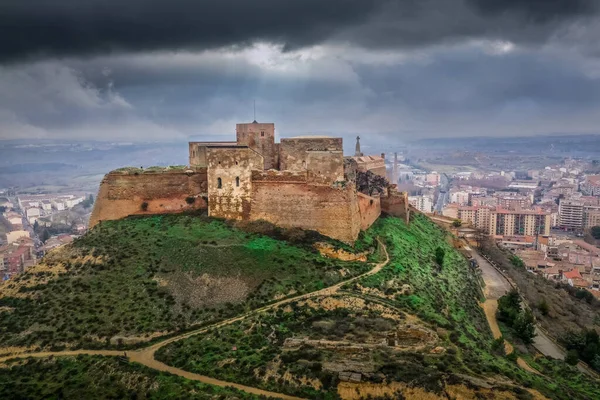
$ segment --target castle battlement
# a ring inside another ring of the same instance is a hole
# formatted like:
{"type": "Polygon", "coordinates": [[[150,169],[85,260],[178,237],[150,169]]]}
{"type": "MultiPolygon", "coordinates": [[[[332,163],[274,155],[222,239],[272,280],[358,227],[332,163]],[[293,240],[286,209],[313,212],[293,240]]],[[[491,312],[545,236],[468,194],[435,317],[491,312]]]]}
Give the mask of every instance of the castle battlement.
{"type": "Polygon", "coordinates": [[[367,229],[381,214],[382,204],[390,205],[396,214],[403,206],[403,197],[396,195],[392,197],[369,196],[358,192],[354,181],[357,173],[369,171],[384,176],[386,171],[383,156],[365,156],[359,153],[353,157],[343,157],[343,138],[324,136],[303,136],[281,139],[280,143],[275,143],[275,125],[271,123],[253,123],[236,124],[236,141],[189,142],[189,167],[143,169],[125,168],[107,174],[102,182],[90,225],[105,219],[115,219],[134,214],[153,214],[206,208],[211,217],[238,220],[265,220],[284,227],[296,227],[312,230],[345,242],[354,242],[361,230],[367,229]]]}

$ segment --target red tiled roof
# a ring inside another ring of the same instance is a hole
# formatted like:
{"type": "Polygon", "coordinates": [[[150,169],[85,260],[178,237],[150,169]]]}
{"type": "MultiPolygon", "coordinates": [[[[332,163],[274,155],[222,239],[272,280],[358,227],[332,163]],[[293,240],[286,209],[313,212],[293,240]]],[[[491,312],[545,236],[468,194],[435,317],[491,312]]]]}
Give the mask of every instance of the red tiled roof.
{"type": "Polygon", "coordinates": [[[577,269],[574,269],[574,270],[566,272],[563,273],[563,276],[567,279],[573,279],[571,280],[578,279],[582,279],[582,277],[580,273],[577,269]]]}

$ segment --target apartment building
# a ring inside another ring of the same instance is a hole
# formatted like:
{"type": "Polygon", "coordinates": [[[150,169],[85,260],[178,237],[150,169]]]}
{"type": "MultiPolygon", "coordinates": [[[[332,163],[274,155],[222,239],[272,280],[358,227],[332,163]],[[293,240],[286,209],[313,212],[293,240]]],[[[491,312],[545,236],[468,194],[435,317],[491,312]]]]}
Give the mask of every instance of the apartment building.
{"type": "Polygon", "coordinates": [[[594,226],[600,226],[600,206],[584,206],[583,211],[583,228],[588,229],[594,226]]]}
{"type": "Polygon", "coordinates": [[[423,195],[419,196],[409,196],[408,199],[409,203],[418,210],[425,213],[431,213],[433,210],[433,196],[429,195],[423,195]]]}
{"type": "Polygon", "coordinates": [[[592,196],[600,196],[600,175],[591,175],[587,177],[581,185],[581,190],[584,194],[592,196]]]}
{"type": "Polygon", "coordinates": [[[542,211],[541,209],[527,210],[510,210],[499,208],[490,211],[489,234],[500,236],[521,236],[550,235],[551,217],[549,212],[542,211]]]}
{"type": "Polygon", "coordinates": [[[581,201],[562,199],[559,204],[559,226],[562,228],[576,230],[583,228],[583,223],[584,205],[581,201]]]}

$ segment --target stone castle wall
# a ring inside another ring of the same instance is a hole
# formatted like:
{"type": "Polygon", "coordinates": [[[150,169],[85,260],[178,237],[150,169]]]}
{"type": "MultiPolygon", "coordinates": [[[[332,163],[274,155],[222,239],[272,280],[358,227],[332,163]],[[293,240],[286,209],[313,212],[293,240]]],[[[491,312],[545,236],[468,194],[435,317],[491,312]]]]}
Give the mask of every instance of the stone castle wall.
{"type": "Polygon", "coordinates": [[[356,240],[361,226],[361,219],[356,192],[353,186],[339,187],[312,185],[306,182],[306,174],[289,172],[267,173],[253,171],[250,220],[265,220],[283,227],[297,227],[305,229],[315,230],[327,236],[346,242],[352,242],[356,240]]]}
{"type": "Polygon", "coordinates": [[[173,213],[197,209],[207,209],[207,204],[204,198],[207,194],[207,172],[205,167],[201,169],[187,170],[141,171],[122,172],[114,171],[106,175],[102,180],[90,220],[90,228],[101,221],[120,219],[130,215],[139,214],[152,214],[173,213]],[[146,210],[141,209],[143,202],[147,204],[146,210]],[[194,202],[190,204],[187,199],[194,197],[194,202]]]}
{"type": "Polygon", "coordinates": [[[379,197],[372,197],[359,192],[358,191],[357,196],[360,213],[360,229],[365,230],[369,228],[379,217],[381,213],[381,203],[379,197]]]}
{"type": "Polygon", "coordinates": [[[251,170],[263,169],[263,157],[255,151],[247,147],[212,147],[207,149],[208,175],[208,183],[209,215],[213,217],[238,220],[247,219],[250,212],[251,197],[251,170]]]}
{"type": "Polygon", "coordinates": [[[401,218],[408,224],[410,217],[410,209],[408,201],[408,197],[406,192],[398,192],[393,184],[394,188],[388,188],[388,194],[381,197],[381,211],[393,216],[401,218]]]}
{"type": "Polygon", "coordinates": [[[274,123],[244,123],[240,124],[236,124],[236,144],[247,146],[263,156],[264,162],[262,169],[266,170],[278,168],[279,163],[278,156],[278,147],[275,143],[275,128],[274,123]]]}
{"type": "Polygon", "coordinates": [[[315,184],[322,184],[329,185],[337,181],[342,181],[344,178],[344,164],[342,144],[342,138],[304,137],[282,139],[279,148],[280,155],[279,160],[281,170],[298,171],[308,171],[308,180],[315,184]]]}

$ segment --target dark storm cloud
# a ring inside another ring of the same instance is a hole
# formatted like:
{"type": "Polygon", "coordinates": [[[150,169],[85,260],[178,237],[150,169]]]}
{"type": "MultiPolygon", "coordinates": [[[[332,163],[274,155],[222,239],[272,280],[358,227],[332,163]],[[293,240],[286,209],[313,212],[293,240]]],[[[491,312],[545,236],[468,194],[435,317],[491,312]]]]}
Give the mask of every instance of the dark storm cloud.
{"type": "Polygon", "coordinates": [[[162,49],[203,49],[234,45],[244,45],[260,40],[283,43],[294,47],[310,44],[322,40],[341,28],[359,23],[380,7],[385,0],[300,0],[217,0],[126,0],[8,0],[0,4],[0,37],[1,57],[6,60],[32,55],[74,55],[103,52],[114,50],[135,51],[162,49]]]}
{"type": "Polygon", "coordinates": [[[597,11],[595,0],[466,0],[480,12],[486,15],[498,15],[506,13],[517,13],[531,19],[532,21],[543,22],[554,19],[562,19],[568,16],[581,15],[597,11]]]}
{"type": "Polygon", "coordinates": [[[208,49],[226,46],[243,46],[258,41],[282,44],[289,48],[308,46],[328,40],[341,40],[363,46],[412,46],[466,38],[504,37],[518,41],[544,41],[561,23],[574,17],[590,15],[597,11],[591,0],[323,0],[126,0],[6,0],[0,3],[0,61],[15,60],[32,57],[93,54],[113,51],[188,50],[208,49]]]}

